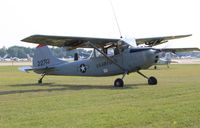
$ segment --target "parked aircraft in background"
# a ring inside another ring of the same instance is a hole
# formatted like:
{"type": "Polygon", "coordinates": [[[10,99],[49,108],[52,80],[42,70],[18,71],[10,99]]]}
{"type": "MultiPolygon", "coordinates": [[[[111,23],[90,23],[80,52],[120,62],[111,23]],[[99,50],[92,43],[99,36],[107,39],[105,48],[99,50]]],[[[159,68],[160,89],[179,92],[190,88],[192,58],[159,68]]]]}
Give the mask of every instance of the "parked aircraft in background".
{"type": "Polygon", "coordinates": [[[6,54],[2,57],[0,57],[0,61],[5,61],[6,57],[7,59],[8,54],[6,54]]]}
{"type": "MultiPolygon", "coordinates": [[[[168,68],[169,68],[169,64],[173,63],[172,62],[172,57],[174,54],[175,53],[167,52],[162,52],[164,53],[160,53],[159,58],[157,62],[154,67],[154,69],[157,69],[157,66],[160,65],[166,65],[167,67],[168,68]]],[[[173,62],[175,62],[174,60],[173,62]]]]}
{"type": "MultiPolygon", "coordinates": [[[[114,87],[123,87],[124,83],[123,78],[130,73],[135,72],[147,79],[149,85],[157,85],[157,79],[152,76],[148,77],[139,71],[143,69],[147,69],[156,63],[159,59],[159,53],[163,51],[175,51],[181,49],[167,49],[163,48],[161,49],[153,48],[153,46],[167,42],[169,40],[181,38],[191,36],[191,35],[170,36],[164,37],[143,38],[137,39],[127,39],[121,38],[115,39],[101,38],[81,37],[59,36],[38,35],[34,35],[21,40],[25,42],[35,43],[39,44],[36,49],[34,54],[33,61],[33,66],[29,67],[23,67],[19,69],[27,72],[31,70],[37,73],[42,75],[38,82],[41,83],[45,75],[54,75],[77,76],[94,76],[98,77],[103,76],[110,76],[122,74],[122,77],[115,80],[114,83],[114,87]],[[53,56],[50,50],[47,46],[48,45],[62,47],[64,47],[69,50],[80,48],[93,48],[93,51],[91,55],[88,59],[71,62],[64,61],[57,58],[53,56]],[[144,44],[150,47],[136,47],[140,44],[144,44]]],[[[198,49],[196,48],[189,48],[189,50],[198,49]]]]}

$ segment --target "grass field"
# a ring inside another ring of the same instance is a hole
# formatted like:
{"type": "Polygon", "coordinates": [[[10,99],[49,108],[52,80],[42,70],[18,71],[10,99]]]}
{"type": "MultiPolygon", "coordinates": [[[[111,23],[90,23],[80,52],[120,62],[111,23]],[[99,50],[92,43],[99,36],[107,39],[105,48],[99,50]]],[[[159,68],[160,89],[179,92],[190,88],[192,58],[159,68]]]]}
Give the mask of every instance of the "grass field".
{"type": "Polygon", "coordinates": [[[200,65],[171,65],[170,69],[160,66],[160,70],[147,70],[142,72],[149,76],[152,75],[157,77],[159,83],[155,86],[148,86],[145,79],[135,73],[126,76],[124,80],[126,85],[124,88],[119,89],[112,87],[113,81],[120,76],[96,78],[90,77],[78,77],[48,76],[44,78],[44,86],[42,86],[35,84],[40,76],[33,73],[23,73],[17,70],[18,67],[8,67],[4,66],[0,67],[0,128],[29,128],[33,127],[42,128],[95,128],[134,128],[132,127],[141,128],[156,128],[181,128],[185,127],[200,128],[200,65]]]}

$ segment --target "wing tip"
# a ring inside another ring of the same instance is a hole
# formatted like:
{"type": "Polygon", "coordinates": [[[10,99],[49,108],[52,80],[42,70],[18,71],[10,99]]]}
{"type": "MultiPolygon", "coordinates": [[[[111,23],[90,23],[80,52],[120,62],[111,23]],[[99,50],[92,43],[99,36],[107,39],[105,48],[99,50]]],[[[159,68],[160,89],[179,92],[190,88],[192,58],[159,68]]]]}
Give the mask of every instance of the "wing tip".
{"type": "Polygon", "coordinates": [[[192,36],[192,34],[186,34],[188,35],[184,35],[187,37],[192,36]]]}
{"type": "Polygon", "coordinates": [[[23,42],[28,42],[32,43],[31,40],[31,39],[39,36],[41,35],[36,34],[34,35],[32,35],[21,40],[23,42]]]}

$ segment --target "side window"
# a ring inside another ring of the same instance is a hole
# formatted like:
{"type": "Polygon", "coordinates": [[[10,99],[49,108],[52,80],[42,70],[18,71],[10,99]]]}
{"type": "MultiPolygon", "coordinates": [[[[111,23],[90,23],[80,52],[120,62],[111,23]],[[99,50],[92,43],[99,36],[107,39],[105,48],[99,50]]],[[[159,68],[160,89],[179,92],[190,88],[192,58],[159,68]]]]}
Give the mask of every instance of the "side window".
{"type": "Polygon", "coordinates": [[[109,48],[107,51],[107,55],[110,56],[114,56],[115,54],[114,53],[114,49],[113,48],[109,48]]]}
{"type": "MultiPolygon", "coordinates": [[[[107,48],[109,49],[104,49],[102,50],[101,48],[101,52],[102,51],[108,56],[112,56],[117,55],[115,53],[115,49],[117,48],[107,48]]],[[[90,56],[90,58],[94,58],[93,57],[95,58],[98,57],[102,57],[103,55],[101,53],[94,49],[90,56]]],[[[118,53],[119,53],[119,52],[118,51],[118,53]]]]}

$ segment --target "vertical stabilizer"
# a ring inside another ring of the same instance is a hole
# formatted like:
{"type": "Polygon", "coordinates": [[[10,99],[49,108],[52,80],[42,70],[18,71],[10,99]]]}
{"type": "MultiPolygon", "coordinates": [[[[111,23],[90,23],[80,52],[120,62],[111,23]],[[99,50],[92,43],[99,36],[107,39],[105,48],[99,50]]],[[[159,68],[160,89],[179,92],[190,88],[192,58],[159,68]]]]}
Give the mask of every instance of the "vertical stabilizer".
{"type": "Polygon", "coordinates": [[[41,44],[37,46],[34,53],[33,62],[33,67],[36,68],[41,68],[50,67],[54,67],[59,64],[66,62],[61,60],[60,60],[54,56],[53,55],[49,48],[45,45],[41,45],[41,44]]]}

